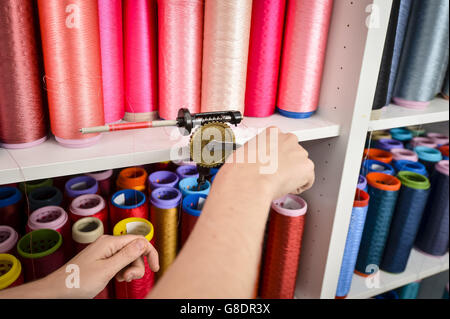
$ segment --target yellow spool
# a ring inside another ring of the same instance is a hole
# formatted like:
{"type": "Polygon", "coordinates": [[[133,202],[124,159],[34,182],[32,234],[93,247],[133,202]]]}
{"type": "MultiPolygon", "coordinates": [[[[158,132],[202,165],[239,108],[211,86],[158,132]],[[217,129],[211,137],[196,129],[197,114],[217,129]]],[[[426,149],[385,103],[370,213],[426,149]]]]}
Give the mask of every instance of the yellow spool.
{"type": "Polygon", "coordinates": [[[122,220],[116,224],[113,230],[113,235],[115,236],[128,235],[126,234],[143,235],[149,242],[153,239],[154,231],[154,227],[147,219],[133,217],[122,220]]]}
{"type": "Polygon", "coordinates": [[[17,258],[12,255],[8,254],[0,254],[0,290],[7,288],[17,280],[22,272],[22,268],[21,264],[17,258]],[[1,275],[4,271],[5,273],[1,275]]]}

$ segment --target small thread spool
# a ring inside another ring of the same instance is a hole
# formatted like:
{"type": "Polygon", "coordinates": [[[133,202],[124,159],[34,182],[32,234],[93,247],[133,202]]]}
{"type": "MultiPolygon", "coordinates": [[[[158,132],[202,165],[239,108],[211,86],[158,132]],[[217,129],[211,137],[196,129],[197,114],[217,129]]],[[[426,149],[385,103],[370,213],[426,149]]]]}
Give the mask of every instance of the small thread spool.
{"type": "Polygon", "coordinates": [[[438,133],[429,132],[428,134],[427,132],[427,137],[434,141],[437,146],[439,147],[449,144],[449,137],[438,133]]]}
{"type": "Polygon", "coordinates": [[[175,259],[178,251],[178,236],[179,208],[182,198],[181,193],[177,188],[161,187],[152,191],[150,199],[151,206],[150,211],[150,219],[152,223],[157,230],[155,234],[155,247],[159,253],[160,269],[156,276],[157,279],[161,278],[166,271],[175,259]]]}
{"type": "Polygon", "coordinates": [[[305,219],[305,215],[307,211],[307,203],[300,197],[293,195],[288,195],[273,201],[271,205],[266,245],[260,285],[260,296],[264,299],[292,299],[294,296],[295,285],[297,277],[305,219]]]}
{"type": "Polygon", "coordinates": [[[422,146],[414,147],[414,151],[418,154],[419,160],[426,168],[430,177],[432,175],[435,166],[438,162],[442,160],[442,155],[439,150],[422,146]]]}
{"type": "Polygon", "coordinates": [[[409,148],[413,149],[418,146],[422,146],[432,148],[437,148],[438,146],[436,142],[430,138],[426,137],[414,137],[409,144],[409,148]]]}
{"type": "Polygon", "coordinates": [[[379,149],[371,148],[370,149],[366,149],[365,148],[363,157],[368,159],[375,160],[388,164],[392,162],[393,157],[391,152],[379,149]]]}
{"type": "Polygon", "coordinates": [[[190,178],[186,178],[180,181],[179,186],[179,188],[183,196],[183,198],[189,195],[194,194],[203,194],[208,195],[210,191],[211,186],[211,182],[207,181],[202,185],[200,189],[198,189],[198,183],[197,178],[191,177],[190,178]]]}
{"type": "Polygon", "coordinates": [[[366,135],[368,136],[366,140],[366,147],[371,149],[376,148],[377,141],[381,139],[392,139],[390,132],[386,131],[373,131],[375,132],[370,132],[366,135]],[[370,140],[370,145],[369,143],[370,140]]]}
{"type": "Polygon", "coordinates": [[[397,172],[403,171],[407,171],[416,173],[424,176],[428,176],[428,172],[426,168],[422,163],[405,160],[397,160],[394,165],[397,172]]]}
{"type": "Polygon", "coordinates": [[[180,249],[182,248],[193,229],[201,213],[203,206],[204,202],[208,196],[204,194],[196,194],[194,195],[189,195],[184,198],[182,202],[181,227],[180,249]]]}
{"type": "Polygon", "coordinates": [[[376,144],[376,148],[381,149],[386,151],[390,151],[393,149],[403,149],[404,147],[403,143],[399,141],[392,139],[379,139],[376,144]]]}
{"type": "Polygon", "coordinates": [[[367,180],[363,175],[359,175],[357,187],[359,190],[363,190],[363,191],[367,192],[367,180]]]}
{"type": "Polygon", "coordinates": [[[424,136],[426,132],[426,130],[420,125],[412,125],[414,126],[409,126],[405,128],[412,132],[414,138],[415,137],[424,136]]]}
{"type": "Polygon", "coordinates": [[[69,179],[66,183],[65,186],[65,200],[68,207],[72,200],[79,196],[87,194],[97,194],[99,190],[98,187],[98,182],[94,178],[87,176],[80,176],[69,179]]]}
{"type": "Polygon", "coordinates": [[[448,160],[449,158],[449,145],[444,145],[439,148],[439,152],[440,151],[442,155],[444,160],[448,160]]]}
{"type": "Polygon", "coordinates": [[[49,178],[50,179],[45,179],[30,181],[19,183],[19,187],[22,192],[28,194],[32,191],[38,188],[45,187],[53,186],[53,180],[49,178]]]}
{"type": "Polygon", "coordinates": [[[410,141],[413,137],[413,136],[412,132],[405,128],[393,128],[395,129],[391,129],[390,131],[392,138],[398,141],[405,143],[410,141]]]}
{"type": "Polygon", "coordinates": [[[370,201],[363,233],[355,269],[355,273],[365,277],[370,275],[377,271],[382,259],[386,243],[388,236],[392,218],[394,212],[399,190],[401,186],[400,180],[393,176],[381,173],[373,173],[366,175],[368,181],[370,201]]]}
{"type": "Polygon", "coordinates": [[[39,229],[29,233],[20,239],[17,245],[17,250],[24,270],[25,282],[28,282],[42,278],[46,276],[61,267],[65,263],[64,253],[62,249],[62,235],[57,231],[49,229],[39,229]]]}
{"type": "Polygon", "coordinates": [[[119,174],[116,183],[118,190],[123,189],[132,189],[143,192],[146,188],[146,182],[148,174],[142,167],[131,167],[122,170],[119,174]]]}
{"type": "Polygon", "coordinates": [[[361,175],[365,176],[370,173],[374,172],[385,173],[383,174],[394,175],[395,171],[391,165],[379,161],[373,160],[364,160],[361,169],[361,175]]]}
{"type": "Polygon", "coordinates": [[[413,282],[404,286],[399,289],[399,298],[402,299],[417,299],[418,294],[420,289],[421,281],[415,281],[417,282],[413,282]]]}
{"type": "Polygon", "coordinates": [[[415,247],[428,254],[435,256],[442,256],[448,251],[449,243],[449,162],[447,159],[446,161],[442,161],[437,164],[433,175],[431,179],[431,191],[420,227],[415,243],[415,247]]]}
{"type": "MultiPolygon", "coordinates": [[[[144,299],[152,289],[154,282],[154,274],[151,270],[148,264],[147,257],[144,256],[145,273],[143,277],[128,283],[129,282],[121,282],[115,281],[116,299],[144,299]]],[[[116,224],[113,231],[114,236],[120,236],[130,234],[144,236],[149,242],[153,242],[154,232],[154,227],[148,220],[140,218],[127,218],[116,224]]]]}
{"type": "Polygon", "coordinates": [[[134,217],[148,219],[149,213],[147,201],[146,197],[144,193],[136,190],[130,189],[126,189],[117,192],[113,195],[111,199],[110,212],[110,217],[111,225],[115,225],[122,220],[127,218],[134,217]]]}
{"type": "Polygon", "coordinates": [[[70,206],[69,213],[70,219],[73,224],[80,219],[86,217],[95,217],[101,220],[103,224],[104,231],[109,234],[109,219],[108,208],[106,204],[104,199],[99,195],[95,194],[87,194],[79,196],[73,200],[70,206]]]}
{"type": "Polygon", "coordinates": [[[416,153],[414,151],[406,149],[393,149],[392,151],[391,149],[392,157],[393,161],[407,160],[408,161],[416,162],[418,161],[418,157],[416,153]]]}
{"type": "Polygon", "coordinates": [[[29,211],[32,212],[40,208],[47,206],[61,206],[63,201],[63,195],[59,189],[55,187],[51,186],[44,187],[38,188],[30,192],[28,196],[29,204],[29,211]]]}
{"type": "Polygon", "coordinates": [[[382,270],[392,273],[402,273],[406,268],[410,253],[414,243],[425,208],[430,191],[430,182],[425,176],[406,171],[400,171],[397,176],[402,184],[399,193],[395,210],[391,224],[388,238],[385,247],[383,259],[380,266],[382,270]]]}
{"type": "Polygon", "coordinates": [[[176,173],[175,173],[168,171],[158,171],[151,174],[150,175],[148,179],[149,187],[149,191],[150,193],[157,188],[162,187],[172,187],[176,188],[178,184],[179,180],[179,178],[176,173]]]}
{"type": "Polygon", "coordinates": [[[353,275],[363,232],[370,198],[366,192],[359,189],[356,192],[349,227],[344,252],[336,294],[336,299],[342,299],[346,297],[350,289],[353,275]]]}
{"type": "Polygon", "coordinates": [[[96,179],[99,185],[100,190],[100,194],[106,198],[109,198],[112,192],[112,186],[111,179],[113,172],[113,170],[104,170],[106,171],[102,171],[90,173],[86,174],[86,175],[96,179]]]}
{"type": "Polygon", "coordinates": [[[23,205],[22,200],[22,194],[17,188],[13,187],[0,187],[0,225],[6,225],[11,227],[15,229],[19,234],[23,232],[23,225],[22,221],[24,218],[22,210],[23,205]]]}
{"type": "Polygon", "coordinates": [[[192,165],[182,165],[184,166],[180,166],[176,169],[176,173],[181,181],[183,179],[186,178],[193,177],[198,178],[199,176],[199,174],[196,166],[192,165]]]}
{"type": "Polygon", "coordinates": [[[51,229],[56,231],[60,233],[63,241],[62,244],[66,261],[72,257],[72,250],[71,229],[71,225],[69,220],[68,215],[64,209],[60,207],[54,206],[46,206],[48,207],[43,207],[33,212],[29,217],[27,225],[27,232],[29,232],[40,229],[51,229]]]}
{"type": "Polygon", "coordinates": [[[14,256],[10,254],[5,254],[1,253],[0,256],[0,290],[13,287],[18,286],[24,283],[24,279],[22,271],[22,267],[20,261],[14,256]]]}
{"type": "Polygon", "coordinates": [[[0,254],[9,254],[17,256],[16,247],[17,242],[19,237],[18,233],[11,227],[9,226],[0,226],[0,254]]]}

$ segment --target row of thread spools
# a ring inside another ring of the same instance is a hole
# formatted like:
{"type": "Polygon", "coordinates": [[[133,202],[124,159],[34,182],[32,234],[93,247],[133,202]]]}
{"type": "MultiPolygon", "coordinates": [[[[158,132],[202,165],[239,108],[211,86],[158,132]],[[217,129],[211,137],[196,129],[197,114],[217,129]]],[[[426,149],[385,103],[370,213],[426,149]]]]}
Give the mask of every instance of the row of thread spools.
{"type": "MultiPolygon", "coordinates": [[[[155,247],[159,253],[160,271],[154,275],[147,264],[144,278],[127,283],[114,281],[96,298],[124,298],[137,299],[145,297],[152,287],[155,280],[159,279],[174,260],[196,223],[218,170],[213,170],[211,177],[201,189],[197,188],[197,167],[182,162],[177,164],[171,163],[151,164],[147,169],[154,172],[148,175],[145,167],[134,167],[121,170],[116,178],[112,170],[68,178],[64,177],[21,183],[18,188],[13,185],[0,187],[0,251],[0,263],[5,267],[0,274],[0,289],[43,277],[60,267],[69,259],[104,234],[143,234],[155,247]],[[24,219],[27,215],[26,228],[24,219]]],[[[273,202],[265,242],[259,279],[255,286],[255,294],[265,298],[293,298],[307,204],[298,196],[289,195],[273,202]]]]}
{"type": "Polygon", "coordinates": [[[388,105],[392,102],[400,106],[417,109],[426,108],[430,102],[439,93],[448,100],[449,96],[449,77],[448,70],[449,48],[449,4],[448,0],[427,1],[405,0],[394,0],[393,2],[377,85],[376,92],[373,104],[373,109],[379,109],[388,105]]]}
{"type": "Polygon", "coordinates": [[[394,128],[389,132],[375,132],[369,136],[365,150],[347,237],[336,296],[338,298],[345,298],[350,290],[353,273],[366,277],[377,273],[379,269],[391,273],[402,273],[406,268],[411,251],[413,247],[422,253],[433,256],[444,256],[449,250],[449,154],[448,137],[437,133],[427,132],[420,127],[394,128]]]}
{"type": "Polygon", "coordinates": [[[43,86],[47,95],[51,129],[58,142],[69,147],[82,147],[91,145],[99,139],[98,135],[82,135],[78,129],[124,120],[136,122],[157,118],[176,119],[179,108],[188,108],[192,113],[227,110],[239,110],[247,116],[265,117],[273,114],[277,105],[283,115],[293,117],[308,117],[317,110],[333,0],[304,0],[298,1],[276,0],[205,0],[39,0],[37,10],[30,1],[6,0],[4,6],[9,9],[0,11],[0,49],[3,61],[0,65],[0,112],[0,142],[6,148],[18,148],[34,146],[45,140],[47,132],[43,86]],[[40,69],[40,37],[46,74],[40,69]]]}
{"type": "MultiPolygon", "coordinates": [[[[382,294],[374,297],[376,299],[417,299],[421,288],[422,281],[416,281],[411,283],[397,289],[392,290],[382,294]]],[[[442,299],[449,299],[449,284],[447,283],[442,294],[442,299]]]]}

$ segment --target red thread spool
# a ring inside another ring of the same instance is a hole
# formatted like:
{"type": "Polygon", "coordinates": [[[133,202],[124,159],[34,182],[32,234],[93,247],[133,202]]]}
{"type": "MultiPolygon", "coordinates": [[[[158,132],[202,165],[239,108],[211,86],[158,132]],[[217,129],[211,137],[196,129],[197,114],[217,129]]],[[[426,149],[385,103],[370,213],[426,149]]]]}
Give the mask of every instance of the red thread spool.
{"type": "Polygon", "coordinates": [[[267,238],[260,290],[260,297],[266,299],[292,299],[294,295],[295,286],[298,270],[299,259],[301,248],[305,216],[307,209],[307,203],[300,197],[293,195],[288,195],[280,199],[273,201],[271,207],[267,238]]]}
{"type": "Polygon", "coordinates": [[[24,280],[23,278],[22,267],[20,261],[14,256],[10,254],[0,254],[0,290],[17,286],[23,284],[24,280]]]}
{"type": "Polygon", "coordinates": [[[105,233],[109,233],[109,219],[108,208],[104,199],[100,195],[94,194],[88,194],[77,197],[73,200],[70,206],[70,220],[74,223],[82,218],[87,217],[96,217],[102,221],[105,233]]]}
{"type": "Polygon", "coordinates": [[[446,157],[449,157],[449,145],[443,145],[445,146],[441,146],[439,149],[442,155],[446,157]]]}
{"type": "Polygon", "coordinates": [[[134,217],[146,219],[149,217],[148,206],[147,200],[145,194],[139,191],[130,189],[126,189],[117,192],[112,196],[111,201],[110,207],[111,219],[111,225],[115,225],[122,220],[127,218],[134,217]]]}
{"type": "Polygon", "coordinates": [[[16,245],[19,237],[17,232],[11,227],[7,226],[0,226],[0,254],[10,254],[16,256],[17,256],[16,245]]]}
{"type": "Polygon", "coordinates": [[[29,233],[20,239],[17,245],[17,249],[24,271],[25,282],[28,282],[42,278],[46,276],[61,267],[65,263],[64,252],[62,248],[62,237],[60,233],[54,230],[48,229],[39,229],[29,233]]]}
{"type": "MultiPolygon", "coordinates": [[[[126,282],[118,282],[116,279],[115,285],[116,295],[117,299],[142,299],[146,297],[152,288],[154,283],[154,274],[150,268],[146,257],[144,257],[145,271],[144,276],[140,279],[128,283],[126,282]]],[[[140,218],[127,218],[116,224],[113,232],[115,237],[128,234],[141,235],[145,237],[148,241],[152,243],[154,231],[153,226],[148,220],[140,218]]]]}
{"type": "Polygon", "coordinates": [[[0,225],[6,225],[11,227],[15,229],[19,234],[23,232],[23,207],[22,194],[17,188],[11,187],[0,187],[0,225]]]}
{"type": "Polygon", "coordinates": [[[113,170],[107,170],[103,171],[95,172],[87,174],[86,175],[91,177],[97,180],[99,186],[100,192],[101,195],[105,198],[109,198],[112,192],[112,183],[111,179],[113,172],[113,170]]]}
{"type": "Polygon", "coordinates": [[[184,244],[192,231],[200,215],[203,205],[203,201],[207,199],[207,195],[203,194],[192,194],[187,196],[183,200],[182,204],[181,225],[180,249],[184,244]]]}
{"type": "Polygon", "coordinates": [[[71,228],[68,216],[66,212],[63,208],[56,206],[48,206],[35,210],[30,216],[26,227],[28,233],[34,230],[43,229],[52,229],[58,232],[62,235],[63,241],[63,248],[65,256],[66,261],[72,257],[72,251],[71,228]]]}

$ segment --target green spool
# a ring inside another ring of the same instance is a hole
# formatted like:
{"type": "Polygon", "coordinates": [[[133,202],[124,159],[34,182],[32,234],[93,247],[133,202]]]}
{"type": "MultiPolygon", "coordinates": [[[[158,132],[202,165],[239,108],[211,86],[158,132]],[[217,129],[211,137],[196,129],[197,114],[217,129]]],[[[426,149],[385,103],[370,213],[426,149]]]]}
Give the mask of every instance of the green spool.
{"type": "Polygon", "coordinates": [[[49,255],[57,251],[61,247],[62,243],[62,237],[60,233],[54,230],[48,229],[38,229],[40,230],[35,230],[27,234],[18,241],[17,247],[17,251],[19,255],[25,258],[31,259],[35,259],[44,257],[49,255]]]}
{"type": "Polygon", "coordinates": [[[417,137],[424,136],[426,132],[426,131],[422,126],[418,125],[414,126],[408,126],[407,129],[412,132],[413,136],[413,137],[417,137]]]}
{"type": "Polygon", "coordinates": [[[420,174],[408,171],[400,171],[397,176],[398,178],[404,186],[415,189],[419,189],[424,190],[429,189],[431,185],[430,182],[428,178],[420,174]]]}
{"type": "Polygon", "coordinates": [[[31,181],[23,182],[19,184],[19,187],[22,192],[27,194],[27,195],[32,191],[39,188],[47,186],[53,186],[53,181],[50,177],[49,179],[44,179],[31,181]]]}

